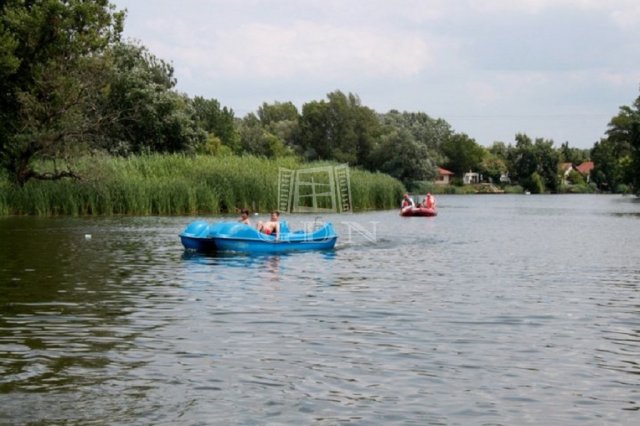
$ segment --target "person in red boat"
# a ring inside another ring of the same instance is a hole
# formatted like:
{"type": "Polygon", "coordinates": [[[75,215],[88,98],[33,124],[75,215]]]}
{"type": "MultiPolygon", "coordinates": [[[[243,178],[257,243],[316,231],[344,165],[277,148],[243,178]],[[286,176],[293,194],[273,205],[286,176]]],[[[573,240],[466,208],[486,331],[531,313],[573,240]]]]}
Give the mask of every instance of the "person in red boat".
{"type": "Polygon", "coordinates": [[[257,230],[268,235],[275,235],[276,239],[280,238],[279,237],[280,231],[280,224],[279,219],[280,213],[277,211],[272,211],[271,216],[269,221],[265,222],[260,221],[257,226],[257,230]]]}
{"type": "Polygon", "coordinates": [[[426,196],[424,202],[424,207],[431,209],[435,209],[436,207],[436,201],[434,196],[429,192],[426,196]]]}
{"type": "Polygon", "coordinates": [[[415,204],[413,200],[409,195],[405,193],[401,204],[401,209],[404,209],[408,207],[415,207],[415,204]]]}

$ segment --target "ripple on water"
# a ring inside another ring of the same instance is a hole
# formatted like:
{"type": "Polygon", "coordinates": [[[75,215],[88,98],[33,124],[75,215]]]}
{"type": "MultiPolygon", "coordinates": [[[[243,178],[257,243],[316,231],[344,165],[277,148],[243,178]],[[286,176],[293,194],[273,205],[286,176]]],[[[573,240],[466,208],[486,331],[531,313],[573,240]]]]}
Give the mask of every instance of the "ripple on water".
{"type": "MultiPolygon", "coordinates": [[[[588,198],[595,213],[582,210],[573,214],[566,197],[469,197],[441,197],[442,214],[430,221],[399,217],[394,211],[349,216],[368,230],[376,222],[375,235],[354,235],[347,241],[346,225],[339,224],[341,240],[335,252],[260,256],[230,255],[207,256],[183,252],[176,235],[188,220],[177,218],[62,219],[38,222],[38,226],[0,226],[1,249],[0,253],[0,415],[17,423],[200,423],[214,420],[220,424],[390,424],[634,424],[638,405],[636,382],[640,341],[637,313],[639,231],[632,216],[606,214],[610,198],[588,198]],[[47,238],[30,247],[28,234],[46,229],[47,238]]],[[[615,202],[612,211],[636,208],[615,202]]]]}

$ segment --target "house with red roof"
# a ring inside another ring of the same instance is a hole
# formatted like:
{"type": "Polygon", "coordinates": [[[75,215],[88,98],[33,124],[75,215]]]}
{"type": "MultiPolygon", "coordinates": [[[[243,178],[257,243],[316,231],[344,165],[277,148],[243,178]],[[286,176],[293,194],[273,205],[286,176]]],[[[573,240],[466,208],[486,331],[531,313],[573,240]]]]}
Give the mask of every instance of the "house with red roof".
{"type": "Polygon", "coordinates": [[[576,167],[576,170],[584,176],[587,183],[591,182],[590,181],[590,174],[594,167],[594,165],[593,161],[585,161],[576,167]]]}
{"type": "Polygon", "coordinates": [[[586,176],[587,175],[593,170],[594,166],[594,165],[593,161],[588,161],[581,163],[576,169],[581,173],[586,176]]]}
{"type": "Polygon", "coordinates": [[[577,166],[572,163],[568,162],[560,163],[559,168],[560,172],[562,176],[562,184],[568,184],[568,179],[571,172],[574,171],[579,173],[585,178],[585,182],[588,183],[590,182],[590,175],[591,171],[594,167],[594,163],[591,161],[586,161],[577,166]]]}
{"type": "Polygon", "coordinates": [[[441,185],[447,185],[451,183],[451,178],[454,174],[454,173],[450,171],[440,167],[437,167],[437,174],[436,178],[435,183],[441,185]]]}

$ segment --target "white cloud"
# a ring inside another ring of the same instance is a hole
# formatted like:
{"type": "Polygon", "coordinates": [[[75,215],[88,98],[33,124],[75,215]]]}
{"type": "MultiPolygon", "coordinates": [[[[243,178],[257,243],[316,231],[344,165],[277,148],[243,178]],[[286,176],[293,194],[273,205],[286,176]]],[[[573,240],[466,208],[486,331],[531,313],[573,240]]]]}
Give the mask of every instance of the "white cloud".
{"type": "Polygon", "coordinates": [[[502,12],[516,12],[532,14],[539,13],[548,9],[566,8],[567,7],[575,9],[593,9],[598,8],[602,5],[607,5],[608,3],[601,0],[510,0],[485,0],[480,2],[469,0],[469,6],[478,11],[482,11],[491,13],[502,12]]]}
{"type": "Polygon", "coordinates": [[[635,0],[632,3],[624,2],[626,7],[613,10],[610,15],[613,22],[620,28],[624,30],[631,30],[637,33],[640,27],[640,4],[635,0]]]}
{"type": "Polygon", "coordinates": [[[630,87],[636,85],[640,82],[640,71],[632,72],[623,72],[609,71],[605,71],[600,74],[600,79],[605,82],[609,85],[613,87],[630,87]]]}
{"type": "Polygon", "coordinates": [[[176,43],[175,47],[158,45],[152,46],[157,55],[166,54],[177,62],[187,64],[189,68],[201,68],[210,77],[288,78],[294,76],[305,76],[319,79],[355,73],[378,78],[388,76],[405,77],[415,75],[426,69],[433,62],[434,50],[427,41],[414,33],[400,31],[389,34],[378,34],[367,29],[339,27],[328,24],[297,20],[293,25],[285,26],[251,23],[234,28],[215,31],[187,29],[184,25],[155,23],[170,29],[172,43],[176,43]]]}
{"type": "Polygon", "coordinates": [[[635,100],[640,79],[640,63],[636,54],[640,45],[640,3],[636,0],[395,0],[382,0],[196,0],[143,2],[136,0],[112,0],[117,4],[130,8],[124,35],[137,38],[159,57],[174,63],[179,88],[190,94],[216,98],[236,111],[248,112],[267,100],[291,100],[301,105],[337,89],[359,95],[365,104],[381,111],[392,109],[419,111],[443,118],[479,141],[510,140],[516,130],[528,130],[539,136],[585,144],[596,141],[619,106],[635,100]],[[585,119],[586,113],[599,119],[585,119]]]}
{"type": "MultiPolygon", "coordinates": [[[[617,0],[611,1],[593,0],[487,0],[480,2],[471,0],[467,0],[469,3],[469,7],[478,13],[491,14],[503,14],[507,13],[526,14],[537,14],[548,11],[561,9],[570,10],[577,14],[584,11],[596,11],[601,13],[622,30],[633,30],[637,31],[640,26],[640,3],[636,0],[617,0]]],[[[570,26],[570,21],[566,23],[570,26]]]]}

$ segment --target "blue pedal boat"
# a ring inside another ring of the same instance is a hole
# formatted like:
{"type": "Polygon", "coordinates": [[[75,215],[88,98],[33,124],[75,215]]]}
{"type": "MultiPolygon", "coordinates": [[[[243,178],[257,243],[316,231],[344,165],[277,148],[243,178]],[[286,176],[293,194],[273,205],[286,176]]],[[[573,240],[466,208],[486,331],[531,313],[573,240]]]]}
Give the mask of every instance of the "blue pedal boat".
{"type": "Polygon", "coordinates": [[[185,249],[203,252],[226,251],[253,253],[274,253],[296,251],[323,250],[333,249],[337,241],[337,235],[331,223],[327,222],[317,229],[307,232],[301,230],[293,232],[289,231],[286,221],[280,221],[280,234],[279,238],[259,232],[251,226],[236,222],[225,222],[211,223],[201,220],[197,220],[187,225],[183,232],[179,234],[182,243],[185,249]]]}

